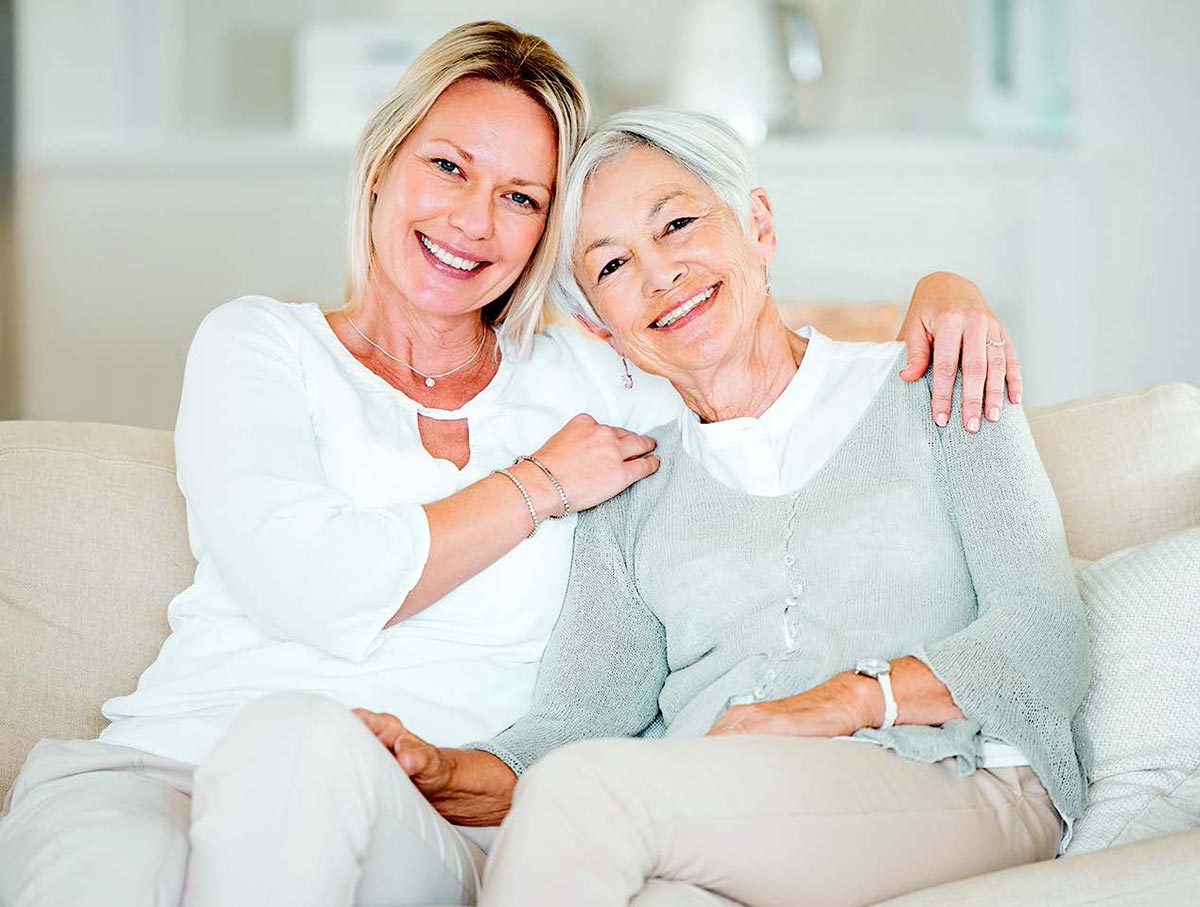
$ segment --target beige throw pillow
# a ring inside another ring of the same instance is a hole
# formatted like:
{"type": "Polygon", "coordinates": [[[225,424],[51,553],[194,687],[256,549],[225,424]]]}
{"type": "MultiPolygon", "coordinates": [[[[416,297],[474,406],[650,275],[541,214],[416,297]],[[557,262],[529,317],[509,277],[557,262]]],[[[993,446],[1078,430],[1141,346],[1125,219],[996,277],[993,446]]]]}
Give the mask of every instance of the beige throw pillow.
{"type": "Polygon", "coordinates": [[[1091,633],[1094,677],[1076,723],[1080,752],[1090,783],[1088,807],[1076,824],[1067,853],[1077,853],[1151,837],[1200,824],[1200,527],[1109,555],[1077,573],[1091,633]]]}

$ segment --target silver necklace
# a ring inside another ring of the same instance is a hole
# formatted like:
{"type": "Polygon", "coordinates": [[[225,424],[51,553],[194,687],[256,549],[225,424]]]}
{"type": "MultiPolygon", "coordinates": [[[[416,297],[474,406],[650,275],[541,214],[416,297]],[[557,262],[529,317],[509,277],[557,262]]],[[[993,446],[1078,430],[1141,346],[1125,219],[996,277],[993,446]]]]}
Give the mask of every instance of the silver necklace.
{"type": "Polygon", "coordinates": [[[482,351],[489,333],[486,328],[477,347],[472,356],[457,366],[445,372],[434,375],[428,375],[420,371],[409,363],[387,351],[375,342],[362,331],[348,315],[345,315],[346,320],[357,334],[372,347],[388,358],[402,365],[423,379],[426,386],[430,388],[435,387],[436,379],[440,379],[459,371],[476,360],[482,351]]]}

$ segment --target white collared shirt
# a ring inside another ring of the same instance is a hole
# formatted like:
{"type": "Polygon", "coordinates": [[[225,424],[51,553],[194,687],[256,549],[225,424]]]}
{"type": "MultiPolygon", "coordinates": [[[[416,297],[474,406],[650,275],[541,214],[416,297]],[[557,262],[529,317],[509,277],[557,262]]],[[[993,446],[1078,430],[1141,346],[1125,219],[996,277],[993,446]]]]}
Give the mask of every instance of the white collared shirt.
{"type": "MultiPolygon", "coordinates": [[[[679,416],[682,446],[709,474],[729,487],[757,496],[787,495],[803,487],[832,457],[892,374],[892,365],[904,344],[897,341],[882,343],[834,341],[809,326],[795,332],[809,341],[798,371],[778,398],[758,417],[742,417],[702,424],[694,412],[686,411],[679,416]]],[[[1027,757],[1010,745],[984,738],[980,767],[992,768],[1028,765],[1027,757]]]]}

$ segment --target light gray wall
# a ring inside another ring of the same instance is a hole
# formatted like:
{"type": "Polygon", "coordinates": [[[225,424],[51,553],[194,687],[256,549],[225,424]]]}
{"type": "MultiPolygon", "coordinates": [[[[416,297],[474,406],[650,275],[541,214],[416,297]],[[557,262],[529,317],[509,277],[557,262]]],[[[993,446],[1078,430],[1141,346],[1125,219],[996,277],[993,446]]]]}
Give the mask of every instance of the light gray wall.
{"type": "Polygon", "coordinates": [[[16,418],[17,414],[16,310],[15,256],[13,252],[13,178],[15,135],[14,121],[15,81],[13,0],[0,0],[0,419],[16,418]]]}
{"type": "Polygon", "coordinates": [[[1082,155],[1080,214],[1074,243],[1081,301],[1079,322],[1063,328],[1079,332],[1085,343],[1062,367],[1083,370],[1095,392],[1145,386],[1164,381],[1185,380],[1200,386],[1200,295],[1197,291],[1197,266],[1200,262],[1200,45],[1200,4],[1190,0],[1074,0],[1072,26],[1075,43],[1076,133],[1082,155]]]}

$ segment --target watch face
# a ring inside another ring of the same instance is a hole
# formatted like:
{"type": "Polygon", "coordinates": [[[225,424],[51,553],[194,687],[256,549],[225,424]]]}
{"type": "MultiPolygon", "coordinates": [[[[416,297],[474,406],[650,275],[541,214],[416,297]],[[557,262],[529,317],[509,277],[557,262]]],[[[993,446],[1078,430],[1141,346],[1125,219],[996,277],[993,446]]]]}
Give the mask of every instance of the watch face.
{"type": "Polygon", "coordinates": [[[890,666],[889,662],[879,659],[866,659],[857,663],[855,670],[856,673],[865,675],[871,677],[878,677],[882,675],[890,673],[890,666]]]}

